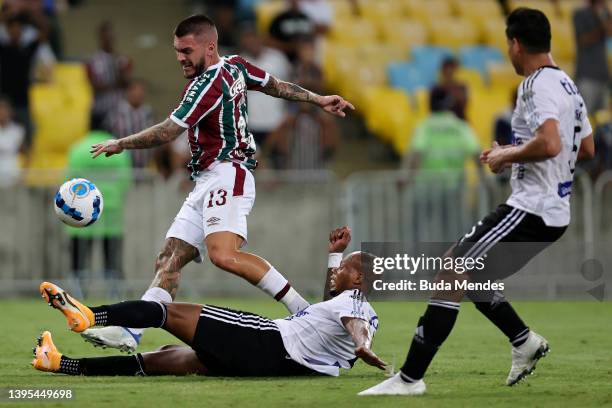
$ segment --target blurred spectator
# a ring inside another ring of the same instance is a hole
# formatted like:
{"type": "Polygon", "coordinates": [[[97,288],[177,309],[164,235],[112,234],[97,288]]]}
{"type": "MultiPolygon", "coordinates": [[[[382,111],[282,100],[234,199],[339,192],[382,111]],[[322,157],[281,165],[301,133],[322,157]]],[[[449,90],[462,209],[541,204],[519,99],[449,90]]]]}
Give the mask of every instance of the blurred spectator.
{"type": "Polygon", "coordinates": [[[412,170],[411,178],[414,182],[413,192],[416,239],[423,238],[419,233],[428,228],[427,224],[433,219],[440,220],[445,232],[443,237],[435,237],[435,239],[451,239],[464,228],[463,191],[465,182],[466,162],[471,159],[476,163],[479,177],[483,180],[483,171],[479,161],[480,145],[473,131],[466,122],[456,117],[452,111],[454,100],[451,94],[441,86],[431,91],[430,98],[430,115],[416,126],[412,140],[410,154],[404,157],[403,166],[412,170]],[[424,220],[422,214],[429,214],[424,220]]]}
{"type": "MultiPolygon", "coordinates": [[[[498,143],[500,145],[509,145],[513,144],[512,135],[512,127],[511,123],[513,112],[516,106],[517,90],[515,89],[511,94],[511,99],[510,103],[506,109],[498,114],[494,120],[493,133],[493,141],[498,143]]],[[[496,175],[496,179],[503,184],[509,182],[511,174],[511,168],[507,168],[496,175]]]]}
{"type": "Polygon", "coordinates": [[[324,81],[323,72],[316,60],[316,55],[315,44],[312,38],[302,38],[297,45],[297,60],[295,66],[295,71],[293,81],[294,83],[298,83],[305,88],[313,91],[319,93],[323,92],[323,85],[324,81]]]}
{"type": "Polygon", "coordinates": [[[74,228],[68,227],[67,232],[71,238],[72,268],[73,274],[80,284],[85,277],[85,273],[89,267],[94,242],[101,243],[103,252],[105,278],[109,280],[110,286],[109,296],[115,298],[119,296],[117,280],[123,279],[122,266],[122,248],[124,227],[123,216],[124,197],[132,181],[131,158],[126,152],[99,160],[92,159],[89,152],[92,145],[106,140],[111,137],[106,131],[101,130],[102,119],[93,114],[90,133],[70,148],[68,159],[67,178],[81,177],[86,178],[94,182],[104,196],[104,206],[102,215],[96,223],[85,228],[74,228]]]}
{"type": "Polygon", "coordinates": [[[585,101],[588,110],[593,113],[606,107],[609,88],[610,75],[607,58],[606,47],[606,39],[612,35],[612,16],[604,0],[589,0],[586,6],[575,10],[573,18],[577,47],[576,70],[576,83],[585,101]]]}
{"type": "Polygon", "coordinates": [[[99,26],[98,31],[99,50],[91,57],[87,64],[88,74],[94,93],[93,115],[100,116],[104,116],[108,111],[119,103],[123,95],[123,89],[128,82],[131,71],[131,62],[129,58],[118,54],[115,49],[115,37],[113,28],[110,22],[106,21],[99,26]]]}
{"type": "Polygon", "coordinates": [[[313,37],[316,33],[316,25],[307,15],[300,10],[300,0],[286,0],[288,5],[288,9],[278,15],[272,20],[270,28],[270,41],[271,45],[283,51],[292,62],[296,60],[297,56],[297,45],[300,39],[313,37]]]}
{"type": "Polygon", "coordinates": [[[0,14],[0,93],[7,96],[12,105],[15,120],[25,126],[25,146],[27,150],[30,146],[32,139],[32,125],[29,110],[29,90],[34,74],[34,68],[39,64],[41,77],[47,78],[56,59],[46,41],[48,33],[48,23],[40,8],[32,7],[30,2],[12,1],[4,2],[0,14]]]}
{"type": "Polygon", "coordinates": [[[297,112],[289,115],[275,132],[270,135],[266,146],[272,166],[277,169],[316,170],[325,168],[326,163],[333,155],[338,145],[338,132],[336,124],[333,118],[323,113],[317,108],[310,104],[299,104],[297,112]]]}
{"type": "MultiPolygon", "coordinates": [[[[152,107],[145,103],[147,95],[146,84],[140,80],[131,80],[127,86],[125,94],[125,98],[120,99],[115,107],[110,110],[106,116],[106,128],[117,138],[122,138],[134,134],[151,126],[154,124],[154,119],[152,107]]],[[[154,149],[135,149],[130,151],[132,158],[134,168],[144,168],[148,166],[154,154],[154,149]]]]}
{"type": "Polygon", "coordinates": [[[238,40],[236,32],[237,13],[240,5],[238,0],[197,0],[195,3],[195,11],[198,13],[203,13],[211,17],[215,22],[218,32],[218,43],[220,55],[229,55],[237,53],[238,44],[238,40]]]}
{"type": "MultiPolygon", "coordinates": [[[[278,169],[316,170],[325,168],[326,163],[333,155],[338,145],[338,131],[336,123],[333,118],[323,113],[311,104],[293,105],[292,112],[282,123],[278,129],[269,136],[266,147],[272,166],[278,169]]],[[[293,82],[298,84],[317,93],[322,93],[323,76],[322,71],[315,61],[314,43],[310,38],[304,38],[298,42],[296,51],[297,59],[293,82]]]]}
{"type": "Polygon", "coordinates": [[[459,67],[459,61],[453,57],[448,57],[443,60],[440,71],[440,81],[432,88],[430,98],[432,97],[433,93],[441,89],[445,90],[452,100],[450,109],[460,119],[466,120],[466,108],[468,97],[468,90],[466,85],[456,79],[456,73],[459,67]]]}
{"type": "Polygon", "coordinates": [[[598,123],[594,132],[595,156],[592,160],[578,162],[578,166],[587,172],[593,180],[597,179],[601,173],[612,169],[612,104],[610,104],[607,112],[602,112],[600,123],[598,123]]]}
{"type": "Polygon", "coordinates": [[[333,22],[334,15],[333,10],[327,0],[299,0],[299,10],[307,16],[315,25],[316,34],[321,35],[327,34],[333,22]]]}
{"type": "Polygon", "coordinates": [[[8,99],[0,97],[0,187],[8,187],[14,185],[19,178],[19,170],[18,156],[25,137],[25,131],[22,126],[12,121],[12,111],[8,99]]]}
{"type": "MultiPolygon", "coordinates": [[[[248,106],[249,130],[253,133],[256,143],[261,147],[265,142],[267,135],[278,127],[287,113],[287,101],[277,98],[272,98],[260,92],[249,91],[248,96],[249,102],[248,106]]],[[[283,53],[273,48],[266,47],[253,26],[245,26],[242,31],[241,36],[241,40],[242,56],[252,63],[268,72],[277,78],[284,80],[288,80],[291,74],[291,65],[283,53]]]]}

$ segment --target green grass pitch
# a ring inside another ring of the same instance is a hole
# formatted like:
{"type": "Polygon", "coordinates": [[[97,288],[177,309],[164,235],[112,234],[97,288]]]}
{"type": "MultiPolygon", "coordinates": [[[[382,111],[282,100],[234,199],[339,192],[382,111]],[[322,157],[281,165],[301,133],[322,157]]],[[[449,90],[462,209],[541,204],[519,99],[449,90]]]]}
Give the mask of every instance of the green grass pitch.
{"type": "MultiPolygon", "coordinates": [[[[60,406],[118,406],[122,408],[145,406],[201,407],[232,406],[236,407],[315,406],[354,407],[367,406],[454,407],[466,406],[513,407],[612,406],[612,303],[562,302],[517,303],[515,307],[530,326],[549,340],[552,352],[540,362],[534,374],[518,386],[510,388],[503,385],[510,363],[510,347],[502,334],[479,314],[471,304],[463,304],[455,329],[432,364],[426,377],[429,393],[420,397],[357,397],[356,393],[384,379],[383,373],[359,361],[351,372],[345,372],[338,378],[312,378],[250,379],[190,377],[74,377],[37,372],[29,366],[34,341],[41,329],[50,329],[60,351],[72,357],[118,354],[115,350],[96,349],[83,342],[79,336],[68,331],[63,316],[39,300],[0,300],[0,309],[3,335],[0,357],[0,387],[3,393],[0,405],[14,407],[23,404],[8,401],[6,388],[71,388],[75,394],[75,400],[62,402],[41,402],[45,407],[60,406]]],[[[374,342],[374,350],[388,362],[402,363],[418,317],[424,309],[424,303],[381,302],[374,304],[380,319],[380,327],[374,342]]],[[[283,316],[283,307],[265,299],[206,299],[210,303],[251,311],[274,318],[283,316]]],[[[139,351],[149,351],[163,344],[180,342],[159,329],[150,329],[145,334],[139,351]]],[[[30,403],[22,403],[26,406],[37,406],[30,403]]]]}

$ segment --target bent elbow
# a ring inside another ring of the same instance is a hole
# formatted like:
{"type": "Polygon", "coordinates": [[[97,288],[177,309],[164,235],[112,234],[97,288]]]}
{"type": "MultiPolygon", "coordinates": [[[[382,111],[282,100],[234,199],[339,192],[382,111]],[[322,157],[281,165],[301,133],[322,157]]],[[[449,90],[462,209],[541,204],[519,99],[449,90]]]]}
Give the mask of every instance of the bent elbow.
{"type": "Polygon", "coordinates": [[[548,143],[545,150],[545,154],[549,159],[552,158],[556,157],[561,152],[562,148],[561,144],[559,143],[548,143]]]}

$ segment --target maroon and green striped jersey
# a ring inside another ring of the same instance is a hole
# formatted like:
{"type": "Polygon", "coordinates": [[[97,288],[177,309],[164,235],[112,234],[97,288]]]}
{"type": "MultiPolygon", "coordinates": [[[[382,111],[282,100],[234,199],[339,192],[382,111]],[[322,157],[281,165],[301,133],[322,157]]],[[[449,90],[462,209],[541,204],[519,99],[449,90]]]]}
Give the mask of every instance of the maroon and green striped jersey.
{"type": "Polygon", "coordinates": [[[192,172],[192,178],[216,161],[230,161],[240,163],[250,169],[254,169],[258,163],[253,157],[256,149],[254,139],[248,129],[247,98],[247,90],[260,90],[266,85],[270,74],[251,64],[238,55],[222,57],[220,62],[210,67],[200,75],[189,82],[179,105],[170,115],[170,119],[183,127],[188,128],[188,136],[192,158],[188,166],[192,172]]]}

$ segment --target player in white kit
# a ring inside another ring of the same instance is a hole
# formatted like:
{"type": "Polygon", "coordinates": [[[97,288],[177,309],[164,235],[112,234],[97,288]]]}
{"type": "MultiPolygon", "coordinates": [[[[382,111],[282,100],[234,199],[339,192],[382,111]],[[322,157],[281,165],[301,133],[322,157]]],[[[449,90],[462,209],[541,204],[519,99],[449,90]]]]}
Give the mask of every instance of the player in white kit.
{"type": "MultiPolygon", "coordinates": [[[[473,282],[503,279],[518,271],[538,253],[561,237],[570,221],[570,197],[576,160],[591,158],[594,154],[594,142],[585,104],[572,79],[555,65],[550,54],[551,27],[546,16],[537,9],[518,8],[508,15],[506,33],[509,49],[508,53],[517,74],[526,77],[519,86],[516,106],[512,119],[513,143],[507,146],[496,146],[481,153],[481,161],[496,173],[512,165],[511,195],[506,202],[475,225],[449,252],[450,256],[476,259],[485,256],[485,270],[463,277],[473,282]]],[[[506,382],[511,387],[533,371],[537,361],[549,351],[548,343],[544,338],[529,329],[500,292],[465,292],[460,289],[433,293],[425,313],[419,320],[405,363],[397,375],[364,391],[359,395],[419,395],[427,390],[422,379],[434,355],[453,329],[463,296],[470,298],[478,309],[507,336],[512,346],[512,366],[506,382]]],[[[442,271],[437,278],[451,282],[461,278],[452,271],[442,271]]]]}
{"type": "Polygon", "coordinates": [[[164,303],[142,300],[95,307],[86,307],[53,283],[45,282],[40,286],[41,293],[47,302],[65,315],[72,330],[80,332],[94,325],[122,325],[132,327],[161,327],[185,342],[188,346],[166,346],[155,352],[124,356],[73,359],[61,354],[54,345],[49,332],[43,332],[34,351],[33,367],[40,370],[75,375],[182,375],[193,374],[235,376],[294,376],[323,374],[337,377],[341,369],[350,369],[358,358],[375,367],[384,369],[386,364],[375,355],[371,348],[373,337],[378,327],[378,317],[364,295],[370,285],[372,255],[358,252],[350,254],[340,261],[350,239],[350,230],[345,227],[334,230],[330,236],[330,259],[327,284],[332,296],[329,300],[310,305],[306,309],[282,319],[271,320],[261,316],[214,306],[177,303],[164,303]]]}

